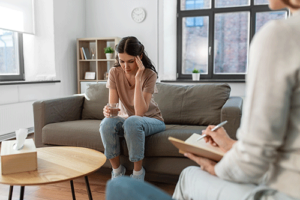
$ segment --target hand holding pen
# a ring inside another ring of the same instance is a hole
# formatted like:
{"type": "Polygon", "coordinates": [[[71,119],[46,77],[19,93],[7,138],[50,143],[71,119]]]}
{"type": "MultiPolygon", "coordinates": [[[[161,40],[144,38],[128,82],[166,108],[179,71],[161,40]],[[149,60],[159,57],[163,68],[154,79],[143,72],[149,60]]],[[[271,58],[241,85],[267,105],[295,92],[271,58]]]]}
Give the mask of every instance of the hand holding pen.
{"type": "Polygon", "coordinates": [[[222,151],[226,152],[230,150],[232,146],[236,141],[230,138],[227,133],[225,129],[222,126],[228,122],[224,123],[222,121],[222,123],[216,126],[213,126],[211,125],[206,128],[206,130],[202,131],[202,135],[200,139],[203,138],[204,138],[205,142],[209,142],[211,145],[215,146],[220,147],[222,151]],[[204,136],[205,135],[207,136],[204,136]]]}
{"type": "MultiPolygon", "coordinates": [[[[224,126],[228,121],[224,121],[222,122],[214,127],[214,128],[211,129],[211,131],[215,131],[219,128],[224,126]]],[[[202,134],[197,140],[198,141],[202,139],[207,136],[206,134],[202,134]]]]}

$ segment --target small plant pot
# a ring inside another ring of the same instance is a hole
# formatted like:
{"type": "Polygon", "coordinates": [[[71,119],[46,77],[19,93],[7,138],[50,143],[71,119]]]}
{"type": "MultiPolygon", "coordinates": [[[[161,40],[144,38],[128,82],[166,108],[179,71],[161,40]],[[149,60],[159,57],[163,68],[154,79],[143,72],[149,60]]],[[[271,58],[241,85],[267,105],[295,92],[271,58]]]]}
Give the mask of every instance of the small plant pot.
{"type": "Polygon", "coordinates": [[[106,59],[112,59],[113,55],[112,53],[106,53],[106,59]]]}
{"type": "Polygon", "coordinates": [[[200,79],[200,73],[192,73],[192,80],[195,81],[199,81],[200,79]]]}

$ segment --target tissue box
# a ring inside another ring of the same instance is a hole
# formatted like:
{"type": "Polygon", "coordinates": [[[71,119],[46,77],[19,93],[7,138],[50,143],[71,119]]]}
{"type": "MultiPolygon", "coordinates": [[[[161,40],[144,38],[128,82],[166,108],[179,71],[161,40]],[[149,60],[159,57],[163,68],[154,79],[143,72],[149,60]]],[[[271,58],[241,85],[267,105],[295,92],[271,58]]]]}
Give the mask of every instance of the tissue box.
{"type": "Polygon", "coordinates": [[[37,170],[37,153],[35,145],[33,139],[26,139],[23,147],[21,150],[17,150],[13,149],[13,145],[16,143],[16,140],[7,141],[3,141],[1,147],[1,171],[2,175],[10,174],[14,173],[32,171],[37,170]]]}

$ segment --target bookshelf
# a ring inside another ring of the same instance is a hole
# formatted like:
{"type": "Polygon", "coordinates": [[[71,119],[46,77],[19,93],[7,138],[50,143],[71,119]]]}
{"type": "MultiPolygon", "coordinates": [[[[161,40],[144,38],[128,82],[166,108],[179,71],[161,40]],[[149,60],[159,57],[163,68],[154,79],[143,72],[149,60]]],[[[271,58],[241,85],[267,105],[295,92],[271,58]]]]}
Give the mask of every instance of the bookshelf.
{"type": "MultiPolygon", "coordinates": [[[[95,83],[106,81],[106,74],[113,65],[116,59],[107,59],[104,52],[104,48],[109,46],[114,49],[115,45],[122,39],[118,37],[111,37],[109,38],[78,38],[77,41],[77,80],[78,95],[86,90],[82,87],[87,87],[87,84],[97,84],[95,83]],[[91,72],[95,73],[95,79],[85,79],[86,72],[91,72]],[[82,58],[81,48],[84,47],[86,55],[94,53],[94,58],[88,55],[86,60],[84,55],[82,58]]],[[[113,58],[116,56],[114,52],[113,58]]]]}

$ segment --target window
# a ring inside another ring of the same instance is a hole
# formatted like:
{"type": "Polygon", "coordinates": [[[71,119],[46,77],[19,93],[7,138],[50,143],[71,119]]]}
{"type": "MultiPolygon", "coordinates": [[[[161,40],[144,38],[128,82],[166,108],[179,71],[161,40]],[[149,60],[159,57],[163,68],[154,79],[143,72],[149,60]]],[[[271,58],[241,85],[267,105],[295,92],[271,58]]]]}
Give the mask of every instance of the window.
{"type": "Polygon", "coordinates": [[[248,55],[250,42],[257,31],[267,22],[274,19],[281,19],[286,18],[288,14],[288,10],[271,11],[268,6],[268,0],[181,0],[177,0],[177,56],[177,79],[191,79],[191,74],[194,69],[198,69],[202,74],[201,79],[215,80],[216,79],[233,79],[244,80],[248,65],[248,55]]]}
{"type": "Polygon", "coordinates": [[[24,80],[24,74],[23,53],[23,47],[22,34],[17,32],[0,29],[0,81],[24,80]]]}

